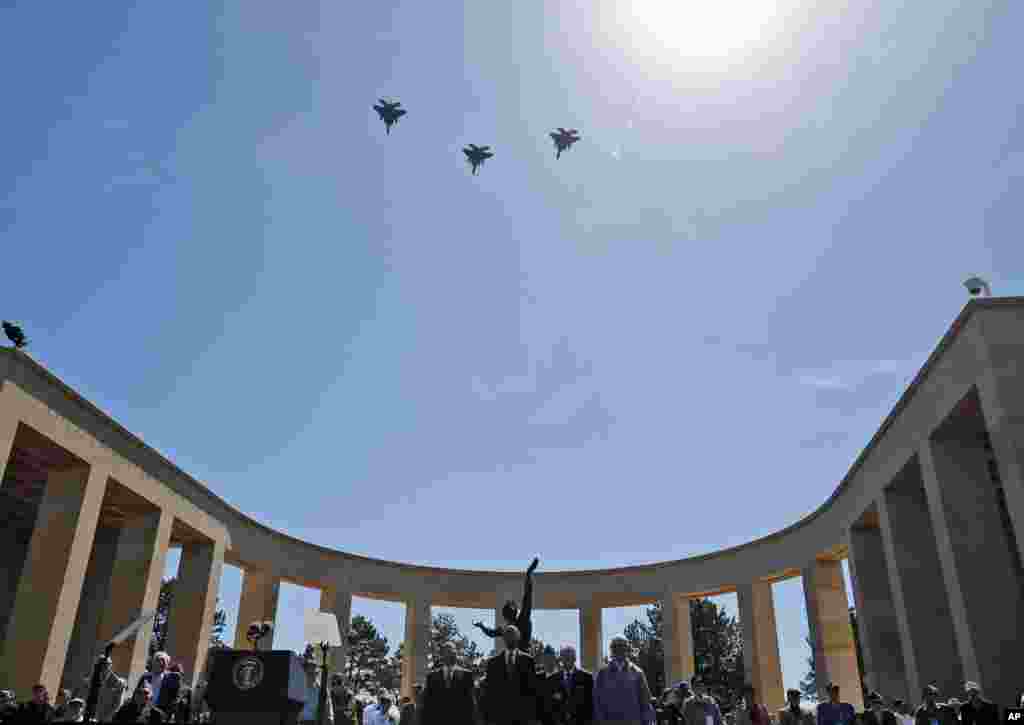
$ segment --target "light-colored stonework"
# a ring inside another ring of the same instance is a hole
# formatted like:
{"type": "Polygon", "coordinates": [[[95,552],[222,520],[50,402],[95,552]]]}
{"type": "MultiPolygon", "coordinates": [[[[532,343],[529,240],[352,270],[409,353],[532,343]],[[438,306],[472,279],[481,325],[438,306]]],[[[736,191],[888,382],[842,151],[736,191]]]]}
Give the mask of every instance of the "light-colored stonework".
{"type": "MultiPolygon", "coordinates": [[[[980,680],[989,697],[1005,703],[1015,694],[1024,635],[1024,376],[1024,298],[973,300],[965,307],[842,482],[817,510],[786,529],[744,545],[689,559],[605,570],[539,573],[535,577],[535,608],[580,609],[580,663],[592,669],[600,662],[601,608],[664,602],[667,679],[672,682],[694,673],[687,598],[726,592],[738,593],[748,679],[771,709],[783,706],[783,694],[771,583],[801,575],[820,676],[841,684],[843,698],[859,706],[861,697],[840,561],[850,558],[867,682],[888,696],[917,700],[922,685],[935,680],[952,696],[964,679],[980,680]]],[[[254,620],[275,618],[280,581],[321,589],[321,605],[347,629],[353,595],[407,603],[407,657],[402,692],[425,675],[430,606],[474,607],[496,611],[505,598],[520,591],[522,574],[442,569],[371,559],[299,541],[247,517],[139,440],[23,353],[4,348],[0,350],[0,458],[3,523],[0,553],[6,579],[0,582],[0,684],[25,694],[36,681],[54,688],[82,676],[98,646],[137,613],[154,607],[168,547],[182,547],[180,585],[169,634],[170,645],[191,678],[203,668],[222,563],[245,569],[235,645],[246,646],[243,626],[254,620]]],[[[117,667],[135,680],[143,669],[149,631],[117,649],[117,667]]],[[[335,668],[344,663],[344,651],[333,653],[335,668]]]]}

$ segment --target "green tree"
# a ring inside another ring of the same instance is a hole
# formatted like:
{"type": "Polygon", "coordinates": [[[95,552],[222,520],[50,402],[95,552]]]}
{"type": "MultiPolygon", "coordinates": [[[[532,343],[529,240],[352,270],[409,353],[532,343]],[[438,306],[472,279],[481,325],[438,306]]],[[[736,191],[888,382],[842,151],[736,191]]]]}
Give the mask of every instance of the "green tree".
{"type": "Polygon", "coordinates": [[[364,688],[375,690],[384,687],[384,681],[391,679],[392,674],[393,658],[388,658],[389,648],[387,638],[381,635],[369,619],[361,615],[356,615],[351,621],[347,655],[346,674],[347,685],[356,692],[364,688]]]}
{"type": "Polygon", "coordinates": [[[813,702],[817,701],[819,696],[816,669],[816,663],[814,645],[810,635],[805,640],[810,652],[810,654],[807,660],[808,671],[799,683],[799,688],[805,698],[813,702]]]}
{"type": "Polygon", "coordinates": [[[220,608],[215,611],[213,622],[211,628],[211,635],[210,646],[216,648],[226,648],[229,646],[224,639],[224,636],[227,625],[226,612],[220,608]]]}
{"type": "MultiPolygon", "coordinates": [[[[696,670],[708,684],[709,690],[721,700],[731,701],[738,697],[744,680],[744,666],[742,656],[742,632],[735,617],[730,617],[710,599],[695,599],[690,601],[692,634],[696,670]]],[[[624,635],[633,648],[636,662],[644,671],[652,688],[666,682],[667,677],[664,666],[663,615],[661,602],[657,602],[645,611],[647,622],[636,620],[626,627],[624,635]]]]}
{"type": "MultiPolygon", "coordinates": [[[[158,597],[157,611],[153,624],[153,632],[150,643],[149,652],[150,656],[159,651],[166,651],[169,619],[176,583],[176,577],[163,579],[158,597]]],[[[226,628],[226,611],[216,606],[210,636],[210,646],[220,648],[228,646],[223,639],[226,628]]],[[[170,653],[173,657],[175,653],[170,653]]]]}
{"type": "MultiPolygon", "coordinates": [[[[820,692],[817,679],[814,643],[809,635],[805,641],[810,651],[807,661],[808,671],[800,682],[799,687],[802,693],[807,700],[818,701],[820,692]]],[[[863,659],[855,608],[849,607],[849,613],[850,621],[856,652],[860,685],[862,690],[862,699],[866,702],[868,692],[865,681],[863,659]]]]}
{"type": "Polygon", "coordinates": [[[864,671],[863,656],[860,639],[856,612],[855,608],[850,607],[849,612],[851,627],[856,650],[858,670],[863,700],[866,704],[869,692],[866,685],[864,671]]]}
{"type": "Polygon", "coordinates": [[[484,657],[477,644],[466,635],[461,632],[453,615],[440,613],[433,616],[432,620],[431,637],[428,653],[428,668],[439,662],[440,645],[450,643],[455,646],[457,665],[475,673],[480,670],[484,657]]]}

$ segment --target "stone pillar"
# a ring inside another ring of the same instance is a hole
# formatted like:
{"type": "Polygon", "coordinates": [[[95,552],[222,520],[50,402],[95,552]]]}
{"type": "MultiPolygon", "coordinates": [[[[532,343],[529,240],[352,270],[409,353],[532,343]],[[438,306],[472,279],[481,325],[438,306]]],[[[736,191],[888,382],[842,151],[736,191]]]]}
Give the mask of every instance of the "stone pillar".
{"type": "Polygon", "coordinates": [[[337,620],[342,643],[340,647],[332,647],[329,654],[329,660],[331,672],[336,673],[340,672],[345,673],[347,648],[348,644],[347,639],[351,626],[352,593],[340,587],[336,584],[330,584],[321,590],[320,611],[334,614],[337,620]]]}
{"type": "Polygon", "coordinates": [[[988,469],[989,455],[982,442],[977,440],[931,439],[920,450],[921,467],[961,663],[965,679],[981,682],[987,697],[998,702],[1010,702],[1019,695],[1020,683],[1015,671],[1020,668],[1020,652],[1024,645],[1024,575],[1019,568],[1015,543],[1009,534],[1000,512],[997,486],[988,469]]]}
{"type": "Polygon", "coordinates": [[[199,673],[203,671],[210,646],[211,629],[216,608],[224,556],[224,541],[211,541],[203,543],[186,543],[182,547],[175,590],[168,618],[167,647],[175,661],[181,664],[186,682],[193,683],[199,673]]]}
{"type": "MultiPolygon", "coordinates": [[[[254,622],[270,621],[275,623],[279,596],[281,578],[272,573],[250,568],[245,568],[236,624],[235,649],[252,649],[252,643],[245,637],[249,626],[254,622]]],[[[269,650],[273,648],[274,631],[259,643],[261,650],[269,650]]]]}
{"type": "Polygon", "coordinates": [[[120,530],[112,526],[101,526],[97,528],[69,647],[62,680],[62,687],[75,691],[81,687],[84,679],[91,675],[96,656],[101,652],[103,643],[98,641],[99,628],[108,597],[120,530]]]}
{"type": "Polygon", "coordinates": [[[841,562],[836,560],[814,560],[803,569],[803,581],[810,637],[813,644],[819,690],[830,683],[839,685],[842,700],[851,704],[859,711],[864,707],[854,639],[849,616],[849,608],[841,562]]]}
{"type": "Polygon", "coordinates": [[[849,564],[863,660],[865,681],[869,690],[885,691],[887,698],[916,701],[919,693],[912,694],[908,688],[898,618],[890,584],[881,530],[877,528],[854,527],[849,534],[849,564]]]}
{"type": "Polygon", "coordinates": [[[910,480],[885,489],[878,504],[883,542],[895,612],[899,626],[906,678],[911,700],[918,703],[924,685],[934,682],[942,693],[961,692],[964,679],[957,648],[947,594],[936,548],[931,519],[920,478],[919,467],[915,461],[908,466],[910,480]]]}
{"type": "Polygon", "coordinates": [[[413,697],[413,684],[418,683],[425,684],[426,675],[428,670],[428,658],[432,624],[431,613],[431,604],[429,598],[414,598],[406,601],[405,636],[403,652],[401,695],[413,697]]]}
{"type": "Polygon", "coordinates": [[[690,601],[676,592],[666,592],[663,598],[663,639],[666,687],[670,687],[682,680],[692,678],[695,668],[690,610],[690,601]]]}
{"type": "Polygon", "coordinates": [[[737,587],[737,594],[740,622],[743,632],[743,646],[746,681],[755,687],[755,697],[773,713],[785,705],[785,696],[781,668],[773,596],[770,582],[754,581],[737,587]]]}
{"type": "MultiPolygon", "coordinates": [[[[6,467],[12,451],[18,423],[16,419],[10,416],[5,416],[2,406],[0,409],[0,486],[2,484],[6,470],[6,467]]],[[[2,393],[2,382],[0,382],[0,393],[2,393]]]]}
{"type": "MultiPolygon", "coordinates": [[[[0,490],[0,512],[4,518],[4,525],[0,529],[0,662],[3,654],[6,631],[23,565],[27,555],[34,525],[35,507],[0,490]]],[[[0,489],[2,488],[7,465],[12,452],[18,421],[10,415],[6,415],[3,406],[3,382],[0,380],[0,489]]]]}
{"type": "MultiPolygon", "coordinates": [[[[106,606],[101,622],[99,640],[107,641],[143,614],[156,610],[163,576],[173,517],[168,511],[156,510],[150,513],[137,516],[125,522],[120,531],[106,606]]],[[[114,671],[123,677],[127,677],[132,688],[148,664],[148,652],[152,634],[152,624],[143,627],[133,638],[116,646],[112,655],[114,671]]]]}
{"type": "Polygon", "coordinates": [[[3,524],[0,528],[0,657],[2,657],[7,628],[14,605],[23,568],[27,559],[38,513],[38,504],[21,499],[0,489],[0,507],[3,517],[3,524]]]}
{"type": "Polygon", "coordinates": [[[1024,345],[1019,334],[1021,315],[1019,310],[986,310],[983,330],[999,342],[992,345],[985,336],[978,345],[979,359],[984,363],[984,373],[978,378],[977,388],[986,430],[989,434],[999,476],[1001,480],[1008,514],[1014,533],[1018,562],[1024,561],[1024,345]]]}
{"type": "Polygon", "coordinates": [[[601,666],[603,638],[602,629],[602,607],[594,601],[583,603],[579,610],[580,632],[580,666],[596,675],[601,666]]]}
{"type": "Polygon", "coordinates": [[[107,481],[108,472],[100,467],[78,467],[49,473],[10,616],[0,662],[0,680],[17,693],[30,693],[33,684],[42,683],[53,693],[59,686],[107,481]]]}

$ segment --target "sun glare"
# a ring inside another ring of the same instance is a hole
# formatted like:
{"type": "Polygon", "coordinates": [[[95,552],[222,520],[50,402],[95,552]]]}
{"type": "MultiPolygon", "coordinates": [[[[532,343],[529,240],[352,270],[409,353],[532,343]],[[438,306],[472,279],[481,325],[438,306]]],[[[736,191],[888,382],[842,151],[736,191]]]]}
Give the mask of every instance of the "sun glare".
{"type": "Polygon", "coordinates": [[[636,29],[646,35],[648,40],[684,57],[708,59],[723,58],[741,53],[765,38],[779,11],[779,0],[627,0],[636,29]]]}

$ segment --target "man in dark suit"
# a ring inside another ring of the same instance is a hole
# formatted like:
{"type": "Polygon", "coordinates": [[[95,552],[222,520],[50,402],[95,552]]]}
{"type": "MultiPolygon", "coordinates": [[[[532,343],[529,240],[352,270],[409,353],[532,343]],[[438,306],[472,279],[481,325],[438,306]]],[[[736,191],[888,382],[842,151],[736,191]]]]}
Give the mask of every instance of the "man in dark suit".
{"type": "Polygon", "coordinates": [[[173,670],[169,669],[170,665],[170,656],[165,652],[158,652],[153,655],[150,671],[143,674],[138,682],[136,691],[144,684],[148,684],[153,694],[151,704],[164,713],[169,713],[175,710],[181,689],[182,677],[179,666],[173,670]]]}
{"type": "Polygon", "coordinates": [[[961,725],[1000,725],[1000,708],[994,703],[982,697],[980,687],[977,683],[969,681],[965,683],[966,703],[960,708],[961,725]]]}
{"type": "Polygon", "coordinates": [[[589,725],[593,720],[594,707],[593,702],[593,675],[588,671],[577,668],[576,663],[577,656],[575,648],[571,646],[564,646],[560,652],[562,685],[566,700],[565,706],[563,710],[566,722],[576,725],[589,725]]]}
{"type": "Polygon", "coordinates": [[[557,670],[557,662],[554,649],[546,645],[539,658],[543,667],[542,671],[538,673],[537,690],[538,719],[542,725],[560,725],[564,720],[564,710],[567,699],[563,686],[562,673],[557,670]]]}
{"type": "Polygon", "coordinates": [[[472,673],[456,665],[456,649],[453,643],[448,642],[441,645],[440,653],[441,665],[428,674],[424,691],[422,711],[418,720],[418,725],[475,725],[475,713],[473,692],[474,684],[472,673]]]}
{"type": "Polygon", "coordinates": [[[487,683],[483,712],[485,721],[499,725],[519,725],[528,723],[536,717],[537,707],[537,690],[534,658],[518,650],[520,633],[516,626],[510,624],[504,628],[503,637],[507,650],[490,658],[487,663],[487,683]]]}

